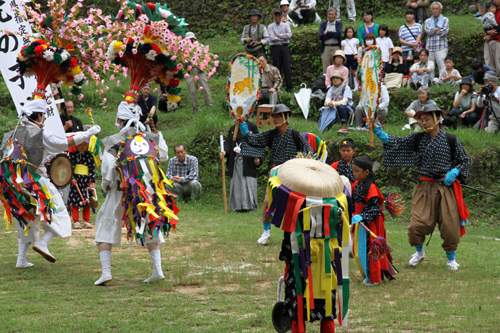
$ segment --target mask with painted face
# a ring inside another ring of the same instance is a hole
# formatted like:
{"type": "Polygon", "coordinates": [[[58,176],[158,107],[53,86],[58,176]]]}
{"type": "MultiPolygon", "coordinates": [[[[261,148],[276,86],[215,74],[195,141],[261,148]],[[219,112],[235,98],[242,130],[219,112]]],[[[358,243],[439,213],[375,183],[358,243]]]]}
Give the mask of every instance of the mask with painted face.
{"type": "Polygon", "coordinates": [[[367,46],[372,46],[374,42],[373,40],[366,40],[365,43],[367,46]]]}

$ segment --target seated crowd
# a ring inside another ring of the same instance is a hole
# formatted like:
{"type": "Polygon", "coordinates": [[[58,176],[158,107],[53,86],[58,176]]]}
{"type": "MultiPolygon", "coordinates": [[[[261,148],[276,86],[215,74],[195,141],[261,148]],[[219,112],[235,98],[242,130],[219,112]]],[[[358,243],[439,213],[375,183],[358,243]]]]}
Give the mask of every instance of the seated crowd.
{"type": "MultiPolygon", "coordinates": [[[[495,113],[499,105],[498,78],[500,74],[500,43],[499,24],[493,24],[500,20],[495,3],[488,3],[482,21],[485,33],[484,63],[477,58],[470,63],[473,70],[468,76],[464,76],[455,68],[456,58],[448,54],[448,34],[450,30],[449,19],[442,14],[443,6],[440,2],[418,1],[408,0],[406,4],[405,22],[399,29],[397,34],[399,45],[395,45],[389,36],[388,25],[374,22],[374,13],[369,9],[363,10],[362,24],[356,27],[350,25],[344,28],[341,20],[338,6],[328,8],[326,14],[327,20],[320,23],[319,28],[320,49],[324,80],[321,85],[325,98],[324,105],[321,110],[317,129],[321,132],[340,122],[340,132],[344,132],[356,122],[356,130],[364,130],[364,112],[361,105],[354,106],[353,92],[360,89],[357,77],[358,62],[367,48],[375,46],[380,49],[383,65],[383,77],[380,103],[378,107],[379,118],[383,121],[387,115],[390,99],[388,91],[405,87],[418,90],[418,98],[409,105],[405,112],[409,120],[409,126],[418,131],[418,125],[412,116],[426,104],[438,105],[431,99],[431,86],[449,86],[457,89],[453,103],[444,122],[445,126],[455,127],[459,124],[487,128],[489,132],[497,130],[495,113]],[[484,84],[490,85],[491,93],[485,96],[481,91],[484,84]],[[485,104],[488,109],[488,117],[482,117],[485,104]]],[[[288,45],[293,36],[291,29],[305,23],[320,22],[316,10],[316,1],[293,1],[281,0],[279,9],[273,11],[274,22],[266,28],[257,22],[262,17],[256,9],[251,10],[249,16],[251,24],[243,30],[242,43],[250,54],[249,46],[260,47],[258,56],[265,73],[262,82],[263,98],[271,104],[278,104],[282,82],[280,73],[284,73],[287,92],[292,92],[290,68],[291,58],[288,45]],[[267,64],[266,49],[267,43],[274,67],[267,64]]],[[[355,9],[348,12],[349,23],[355,23],[355,9]]]]}

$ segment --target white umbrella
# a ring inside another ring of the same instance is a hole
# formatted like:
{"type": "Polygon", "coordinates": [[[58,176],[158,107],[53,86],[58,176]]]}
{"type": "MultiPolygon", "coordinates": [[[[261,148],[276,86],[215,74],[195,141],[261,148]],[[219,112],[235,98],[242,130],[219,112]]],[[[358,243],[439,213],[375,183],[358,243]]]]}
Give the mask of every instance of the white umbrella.
{"type": "Polygon", "coordinates": [[[296,100],[302,111],[306,120],[307,120],[308,115],[310,107],[311,91],[311,89],[307,87],[305,83],[302,83],[301,86],[303,86],[298,93],[295,94],[296,100]]]}

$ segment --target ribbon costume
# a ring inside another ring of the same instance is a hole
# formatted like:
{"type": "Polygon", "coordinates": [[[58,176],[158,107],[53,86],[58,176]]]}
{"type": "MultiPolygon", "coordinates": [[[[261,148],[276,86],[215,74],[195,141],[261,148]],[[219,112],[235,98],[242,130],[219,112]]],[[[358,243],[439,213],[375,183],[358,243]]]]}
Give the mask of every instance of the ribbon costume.
{"type": "Polygon", "coordinates": [[[467,208],[464,203],[460,183],[457,177],[464,179],[468,176],[470,161],[459,140],[453,135],[444,132],[439,126],[440,117],[447,111],[436,110],[431,106],[417,112],[414,117],[425,124],[426,132],[411,134],[405,137],[399,137],[388,135],[382,131],[380,127],[375,127],[374,132],[384,144],[385,155],[384,156],[383,165],[389,167],[411,167],[415,165],[413,153],[417,155],[416,164],[419,171],[438,175],[435,179],[423,176],[414,188],[412,202],[412,209],[408,231],[409,244],[415,247],[417,251],[410,260],[409,264],[416,267],[425,257],[423,246],[426,236],[433,232],[436,224],[439,224],[440,235],[443,240],[442,247],[446,252],[448,259],[447,266],[453,270],[459,269],[455,259],[460,238],[465,232],[464,226],[467,222],[469,215],[467,208]]]}
{"type": "Polygon", "coordinates": [[[95,240],[98,247],[103,271],[101,278],[94,283],[99,286],[112,280],[111,271],[111,248],[121,244],[121,231],[124,221],[128,230],[128,238],[135,238],[137,243],[148,248],[153,261],[154,274],[144,282],[150,282],[164,278],[161,266],[161,254],[158,245],[165,242],[163,234],[175,228],[177,209],[165,187],[169,181],[158,166],[159,162],[168,161],[168,149],[161,133],[156,134],[145,131],[145,127],[139,120],[140,113],[138,105],[130,105],[126,102],[121,102],[118,110],[117,123],[121,128],[119,133],[103,139],[104,150],[101,170],[102,176],[102,187],[107,193],[106,198],[97,215],[96,224],[95,240]]]}
{"type": "Polygon", "coordinates": [[[338,313],[339,323],[343,326],[347,326],[347,315],[349,292],[348,259],[349,247],[349,216],[347,198],[344,192],[344,185],[337,172],[327,164],[311,159],[296,159],[287,162],[272,171],[272,176],[269,180],[267,189],[270,200],[269,214],[272,218],[272,224],[284,230],[284,234],[279,259],[286,262],[285,279],[285,287],[284,316],[292,318],[292,332],[305,332],[305,321],[321,320],[321,333],[334,332],[334,320],[337,316],[335,303],[339,304],[338,313]]]}

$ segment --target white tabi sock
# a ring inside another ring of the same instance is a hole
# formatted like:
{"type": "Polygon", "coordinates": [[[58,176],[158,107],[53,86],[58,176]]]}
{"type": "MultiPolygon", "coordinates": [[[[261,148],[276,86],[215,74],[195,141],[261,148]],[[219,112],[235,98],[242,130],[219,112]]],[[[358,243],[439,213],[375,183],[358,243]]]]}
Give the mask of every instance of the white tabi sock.
{"type": "Polygon", "coordinates": [[[30,243],[19,243],[19,248],[18,257],[17,261],[16,268],[28,268],[34,266],[33,264],[28,262],[26,258],[26,254],[28,249],[30,245],[30,243]]]}
{"type": "Polygon", "coordinates": [[[154,270],[153,275],[149,278],[143,281],[146,283],[152,282],[161,279],[165,279],[165,278],[162,271],[161,262],[161,253],[159,249],[155,249],[157,250],[151,250],[150,253],[152,259],[154,270]]]}
{"type": "Polygon", "coordinates": [[[52,255],[50,253],[47,246],[48,244],[52,239],[55,235],[50,231],[45,231],[45,232],[42,236],[39,241],[34,244],[33,249],[43,257],[50,262],[55,262],[56,258],[52,255]]]}
{"type": "Polygon", "coordinates": [[[103,285],[107,282],[111,281],[112,280],[111,269],[111,251],[101,251],[99,253],[102,269],[102,274],[99,280],[98,280],[94,283],[96,286],[103,285]]]}

